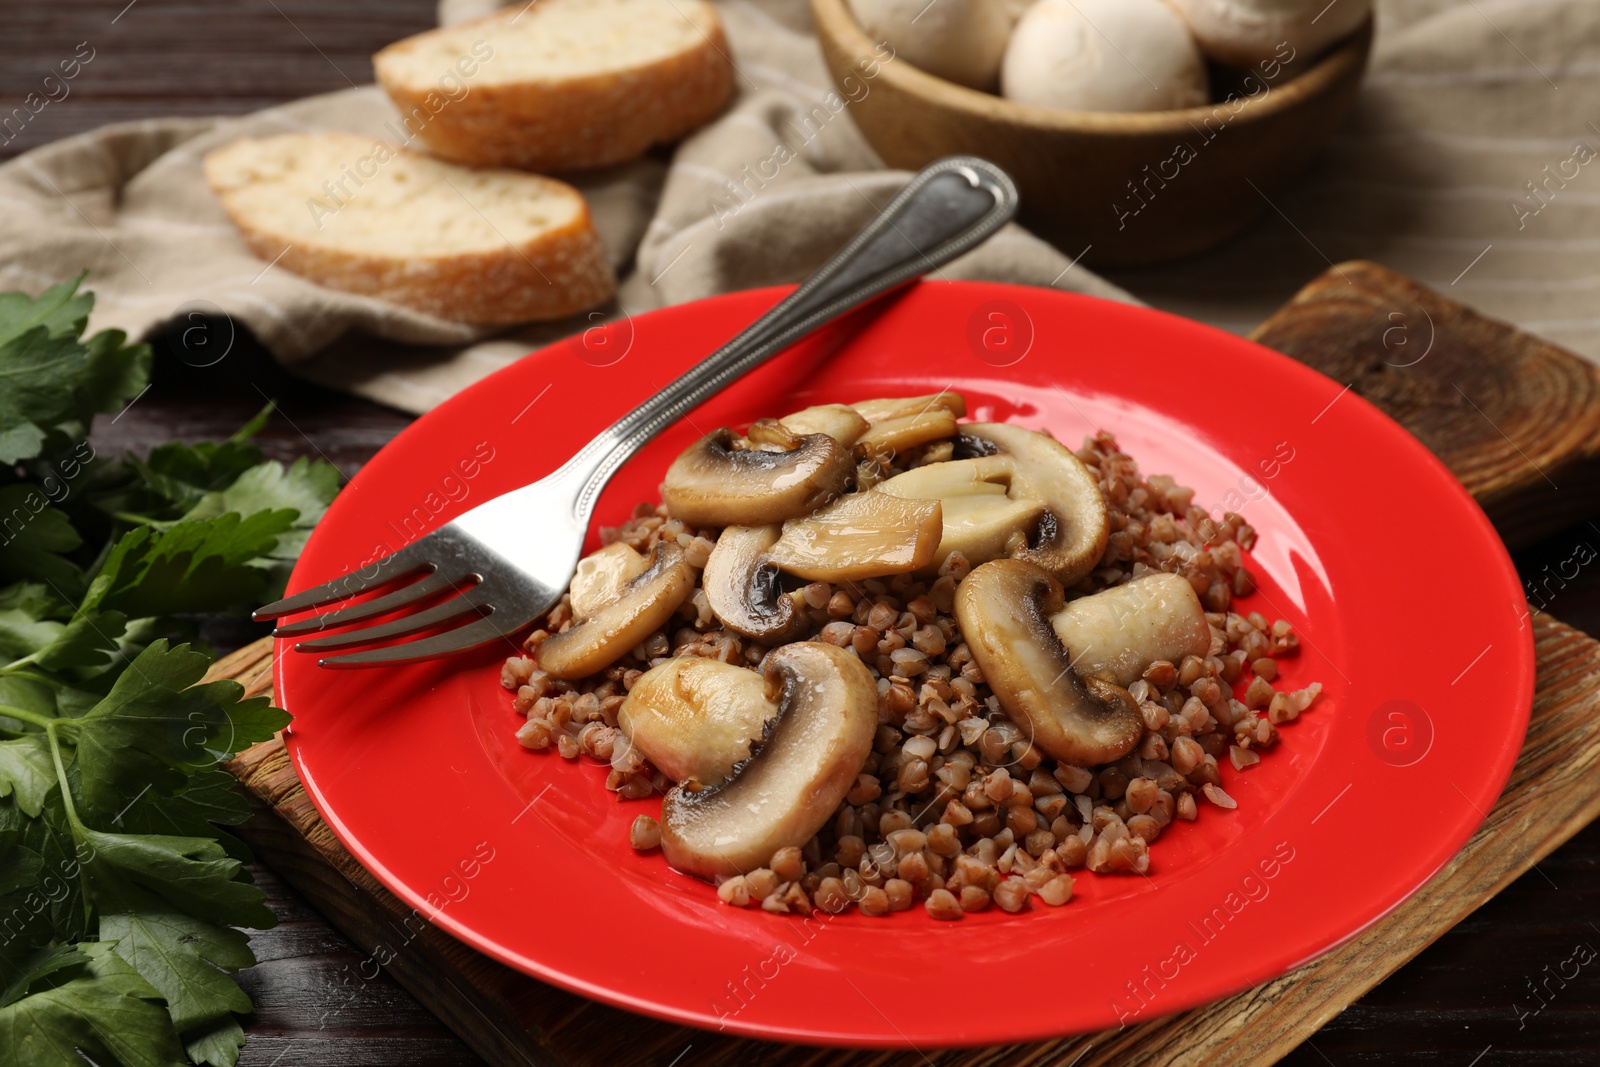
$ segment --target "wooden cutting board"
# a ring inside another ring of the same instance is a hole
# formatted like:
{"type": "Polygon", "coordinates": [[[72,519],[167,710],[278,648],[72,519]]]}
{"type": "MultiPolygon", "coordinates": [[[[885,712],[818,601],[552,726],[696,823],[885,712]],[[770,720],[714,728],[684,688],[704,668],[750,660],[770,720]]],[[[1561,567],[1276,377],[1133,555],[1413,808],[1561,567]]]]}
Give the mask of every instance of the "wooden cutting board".
{"type": "MultiPolygon", "coordinates": [[[[1050,1042],[983,1049],[857,1052],[760,1043],[643,1018],[558,990],[493,962],[421,920],[354,861],[319,818],[278,739],[249,748],[231,766],[257,811],[239,833],[277,871],[491,1064],[608,1067],[692,1063],[699,1067],[730,1067],[734,1064],[977,1067],[1000,1064],[1259,1065],[1276,1061],[1600,814],[1600,643],[1543,614],[1530,614],[1537,657],[1536,695],[1528,736],[1505,792],[1460,855],[1414,896],[1356,940],[1275,981],[1199,1009],[1132,1027],[1050,1042]]],[[[1600,373],[1579,357],[1482,316],[1374,263],[1345,263],[1316,280],[1258,330],[1253,337],[1342,380],[1409,427],[1457,473],[1514,547],[1582,519],[1600,503],[1600,373]]],[[[271,643],[264,639],[216,663],[211,676],[238,678],[252,694],[271,692],[271,643]]]]}

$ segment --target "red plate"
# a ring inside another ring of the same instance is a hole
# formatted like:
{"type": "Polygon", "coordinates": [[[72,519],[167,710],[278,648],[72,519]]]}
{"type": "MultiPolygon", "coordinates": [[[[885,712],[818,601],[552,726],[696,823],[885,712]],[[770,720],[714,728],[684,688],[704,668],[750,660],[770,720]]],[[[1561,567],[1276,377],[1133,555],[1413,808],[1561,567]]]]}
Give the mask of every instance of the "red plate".
{"type": "MultiPolygon", "coordinates": [[[[922,283],[893,304],[859,313],[763,368],[665,434],[616,478],[599,504],[599,523],[618,524],[638,500],[654,501],[666,464],[700,432],[821,402],[959,389],[975,417],[1047,428],[1071,443],[1104,425],[1150,473],[1172,473],[1205,504],[1241,511],[1260,532],[1251,563],[1262,587],[1244,606],[1293,623],[1304,642],[1283,673],[1291,686],[1321,680],[1326,695],[1255,768],[1223,774],[1237,811],[1210,806],[1154,845],[1149,877],[1083,875],[1070,905],[936,923],[920,908],[885,918],[780,916],[721,905],[710,888],[628,848],[628,824],[656,802],[621,802],[603,789],[603,771],[520,748],[498,657],[381,671],[329,672],[280,647],[277,690],[295,717],[288,746],[310,796],[341,840],[388,888],[453,935],[509,966],[592,998],[666,1019],[776,1040],[892,1047],[1006,1043],[1098,1029],[1192,1007],[1273,978],[1353,937],[1404,900],[1458,851],[1495,802],[1522,742],[1533,695],[1533,653],[1523,594],[1505,550],[1479,508],[1441,464],[1401,428],[1341,385],[1238,337],[1153,311],[1042,289],[971,283],[922,283]],[[943,1006],[949,989],[994,991],[956,1012],[943,1006]]],[[[542,350],[465,391],[412,425],[355,477],[314,533],[289,586],[301,589],[401,545],[473,505],[546,474],[605,425],[736,332],[782,295],[769,288],[666,309],[542,350]]]]}

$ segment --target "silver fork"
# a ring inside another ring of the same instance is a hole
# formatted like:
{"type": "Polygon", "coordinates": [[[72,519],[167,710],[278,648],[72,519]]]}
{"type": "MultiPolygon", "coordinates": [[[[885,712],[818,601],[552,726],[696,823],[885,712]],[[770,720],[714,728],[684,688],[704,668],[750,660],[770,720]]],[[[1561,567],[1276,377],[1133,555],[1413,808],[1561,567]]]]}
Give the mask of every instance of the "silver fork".
{"type": "Polygon", "coordinates": [[[405,664],[463,653],[505,640],[556,604],[574,574],[596,499],[614,473],[656,435],[750,370],[837,316],[966,252],[993,233],[1015,214],[1018,194],[1007,173],[976,157],[949,157],[921,170],[881,213],[796,290],[740,334],[594,438],[553,474],[475,507],[403,549],[364,568],[260,608],[255,619],[276,619],[390,586],[401,586],[383,595],[277,626],[276,637],[299,637],[387,615],[452,590],[455,596],[397,619],[296,643],[297,652],[324,652],[420,634],[419,640],[318,660],[322,667],[347,668],[405,664]]]}

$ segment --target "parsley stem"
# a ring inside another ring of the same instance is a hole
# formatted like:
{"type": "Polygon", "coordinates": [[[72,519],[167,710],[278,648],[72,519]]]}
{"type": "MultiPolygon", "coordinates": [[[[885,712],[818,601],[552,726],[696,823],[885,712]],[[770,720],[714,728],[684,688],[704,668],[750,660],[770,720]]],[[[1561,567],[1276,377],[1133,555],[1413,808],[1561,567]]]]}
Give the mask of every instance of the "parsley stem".
{"type": "Polygon", "coordinates": [[[58,721],[51,720],[44,730],[50,747],[65,811],[69,821],[76,832],[85,829],[77,814],[65,768],[57,732],[58,721]]]}
{"type": "Polygon", "coordinates": [[[135,526],[147,526],[160,528],[169,524],[164,522],[129,512],[116,511],[111,513],[112,517],[135,526]]]}
{"type": "Polygon", "coordinates": [[[0,705],[0,716],[11,718],[49,730],[61,720],[26,709],[7,705],[0,705]]]}
{"type": "Polygon", "coordinates": [[[9,674],[37,662],[40,652],[36,652],[24,657],[12,661],[0,667],[0,674],[9,674]]]}

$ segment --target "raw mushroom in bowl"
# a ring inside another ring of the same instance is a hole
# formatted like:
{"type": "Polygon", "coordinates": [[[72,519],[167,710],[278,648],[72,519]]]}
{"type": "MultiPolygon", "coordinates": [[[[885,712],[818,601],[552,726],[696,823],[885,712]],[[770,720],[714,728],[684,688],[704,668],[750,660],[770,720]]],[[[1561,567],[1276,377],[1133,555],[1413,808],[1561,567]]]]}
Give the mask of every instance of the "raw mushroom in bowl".
{"type": "Polygon", "coordinates": [[[1169,0],[1186,22],[1203,52],[1220,63],[1245,67],[1277,61],[1289,64],[1298,58],[1307,64],[1330,45],[1354,32],[1371,14],[1371,0],[1209,0],[1169,0]]]}
{"type": "Polygon", "coordinates": [[[1000,66],[1015,17],[1010,3],[1000,0],[851,0],[851,10],[869,36],[890,45],[895,59],[902,60],[933,75],[978,90],[992,89],[997,82],[1000,66]]]}
{"type": "Polygon", "coordinates": [[[1001,72],[1001,95],[1025,104],[1078,111],[1127,112],[1171,110],[1201,105],[1208,100],[1209,84],[1203,58],[1183,20],[1162,0],[1038,0],[1020,17],[1005,54],[1001,72]]]}

